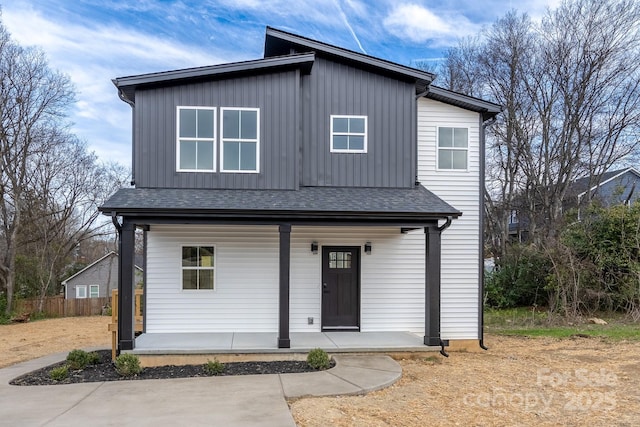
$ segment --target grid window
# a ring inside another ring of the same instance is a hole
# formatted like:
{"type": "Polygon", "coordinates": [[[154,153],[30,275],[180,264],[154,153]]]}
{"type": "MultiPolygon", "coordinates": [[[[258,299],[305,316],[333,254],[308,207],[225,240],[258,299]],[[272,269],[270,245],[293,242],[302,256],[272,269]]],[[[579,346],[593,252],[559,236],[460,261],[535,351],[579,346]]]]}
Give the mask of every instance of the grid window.
{"type": "Polygon", "coordinates": [[[331,115],[331,142],[330,151],[337,153],[367,153],[367,116],[345,116],[331,115]]]}
{"type": "Polygon", "coordinates": [[[443,170],[466,170],[468,161],[468,128],[440,127],[438,130],[438,169],[443,170]]]}
{"type": "Polygon", "coordinates": [[[351,268],[352,254],[351,252],[329,252],[329,269],[346,269],[351,268]]]}
{"type": "Polygon", "coordinates": [[[89,297],[92,298],[98,298],[99,296],[99,285],[90,285],[89,290],[89,297]]]}
{"type": "Polygon", "coordinates": [[[77,286],[76,287],[76,298],[81,299],[87,298],[87,286],[85,285],[79,285],[77,286]]]}
{"type": "Polygon", "coordinates": [[[183,290],[214,290],[215,265],[215,248],[212,246],[182,246],[182,286],[183,290]]]}
{"type": "Polygon", "coordinates": [[[215,145],[216,123],[216,109],[212,107],[178,107],[177,129],[178,129],[177,167],[179,171],[196,171],[215,172],[215,145]]]}
{"type": "Polygon", "coordinates": [[[224,172],[258,172],[259,158],[259,109],[251,108],[222,108],[222,140],[221,151],[222,165],[221,170],[224,172]]]}

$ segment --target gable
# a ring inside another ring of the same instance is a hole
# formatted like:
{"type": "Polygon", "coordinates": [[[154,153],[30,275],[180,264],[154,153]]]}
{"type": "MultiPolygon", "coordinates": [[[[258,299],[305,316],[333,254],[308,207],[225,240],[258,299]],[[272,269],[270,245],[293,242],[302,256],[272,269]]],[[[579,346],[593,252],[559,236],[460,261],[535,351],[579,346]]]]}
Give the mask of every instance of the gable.
{"type": "Polygon", "coordinates": [[[115,252],[110,252],[110,253],[101,258],[65,280],[61,283],[71,285],[76,284],[106,284],[111,283],[117,280],[118,257],[115,252]]]}
{"type": "Polygon", "coordinates": [[[306,186],[328,186],[391,187],[404,188],[413,187],[415,180],[415,83],[402,81],[327,58],[318,57],[310,75],[302,77],[302,97],[311,101],[302,108],[302,146],[301,185],[306,186]],[[367,151],[360,153],[339,153],[331,151],[331,118],[335,115],[346,115],[367,117],[367,151]]]}
{"type": "Polygon", "coordinates": [[[336,62],[347,64],[352,67],[387,76],[401,81],[412,82],[416,87],[416,92],[424,91],[434,78],[434,74],[357,52],[342,48],[270,27],[266,28],[264,54],[265,58],[270,57],[290,54],[294,52],[300,53],[307,52],[312,52],[336,62]]]}
{"type": "Polygon", "coordinates": [[[136,186],[147,188],[198,188],[295,189],[297,164],[293,162],[283,162],[282,158],[295,159],[297,150],[298,106],[300,75],[297,70],[275,69],[266,74],[227,76],[223,79],[213,79],[202,81],[187,80],[164,87],[146,87],[137,91],[134,113],[134,175],[136,186]],[[177,107],[203,107],[215,109],[215,170],[211,172],[180,172],[177,162],[178,157],[177,129],[178,123],[177,107]],[[258,111],[259,117],[257,165],[258,173],[222,173],[221,125],[223,108],[252,108],[258,111]]]}

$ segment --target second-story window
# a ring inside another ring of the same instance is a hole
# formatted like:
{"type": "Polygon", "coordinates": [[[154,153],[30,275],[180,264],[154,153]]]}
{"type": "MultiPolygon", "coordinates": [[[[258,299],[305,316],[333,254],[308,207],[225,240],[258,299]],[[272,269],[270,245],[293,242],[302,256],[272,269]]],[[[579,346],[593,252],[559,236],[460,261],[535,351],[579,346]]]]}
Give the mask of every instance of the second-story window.
{"type": "Polygon", "coordinates": [[[259,109],[255,108],[222,108],[221,147],[221,157],[222,161],[221,168],[221,172],[241,172],[245,173],[258,172],[259,158],[259,109]]]}
{"type": "Polygon", "coordinates": [[[468,128],[438,127],[438,169],[443,170],[467,170],[468,156],[468,128]]]}
{"type": "Polygon", "coordinates": [[[215,157],[216,109],[212,107],[178,107],[177,140],[177,167],[178,171],[194,171],[215,172],[215,157]]]}
{"type": "Polygon", "coordinates": [[[331,142],[330,151],[336,153],[367,153],[367,116],[353,116],[331,115],[331,142]]]}

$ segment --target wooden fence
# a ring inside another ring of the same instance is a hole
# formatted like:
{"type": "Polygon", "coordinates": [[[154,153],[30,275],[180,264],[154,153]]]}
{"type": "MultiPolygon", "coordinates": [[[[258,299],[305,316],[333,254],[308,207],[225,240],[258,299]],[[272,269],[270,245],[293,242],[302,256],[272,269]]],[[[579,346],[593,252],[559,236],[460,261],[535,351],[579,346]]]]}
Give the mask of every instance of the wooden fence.
{"type": "MultiPolygon", "coordinates": [[[[115,361],[117,349],[118,318],[118,290],[114,289],[112,292],[112,299],[113,303],[112,310],[112,321],[108,326],[108,331],[112,332],[112,360],[115,361]]],[[[143,315],[142,311],[143,289],[135,289],[135,300],[134,304],[135,310],[135,332],[143,332],[143,315]]]]}
{"type": "MultiPolygon", "coordinates": [[[[43,308],[43,314],[50,317],[59,317],[82,316],[99,315],[103,314],[103,307],[110,305],[110,297],[75,299],[66,299],[62,296],[45,297],[43,308]]],[[[38,313],[39,299],[26,299],[16,301],[16,312],[20,314],[25,313],[38,313]]]]}

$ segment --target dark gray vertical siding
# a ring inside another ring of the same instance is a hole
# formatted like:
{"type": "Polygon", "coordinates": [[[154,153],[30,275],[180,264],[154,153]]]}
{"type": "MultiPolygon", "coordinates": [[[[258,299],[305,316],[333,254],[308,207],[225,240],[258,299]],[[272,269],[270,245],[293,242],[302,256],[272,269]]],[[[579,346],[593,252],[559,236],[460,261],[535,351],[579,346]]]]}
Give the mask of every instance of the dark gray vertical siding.
{"type": "Polygon", "coordinates": [[[329,60],[317,57],[311,75],[303,77],[303,96],[302,185],[310,186],[410,187],[414,184],[415,176],[415,84],[400,81],[329,60]],[[368,149],[366,154],[330,153],[330,118],[331,114],[368,115],[368,149]]]}
{"type": "Polygon", "coordinates": [[[140,188],[236,188],[259,189],[293,189],[297,186],[296,167],[297,105],[298,89],[297,70],[210,82],[194,83],[169,87],[141,90],[136,93],[135,166],[136,185],[140,188]],[[176,106],[202,106],[217,107],[216,173],[176,172],[176,106]],[[220,107],[251,107],[260,109],[260,172],[256,174],[232,173],[220,173],[220,107]]]}

